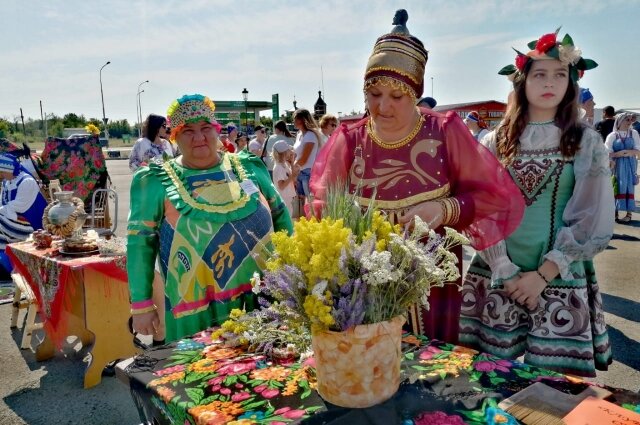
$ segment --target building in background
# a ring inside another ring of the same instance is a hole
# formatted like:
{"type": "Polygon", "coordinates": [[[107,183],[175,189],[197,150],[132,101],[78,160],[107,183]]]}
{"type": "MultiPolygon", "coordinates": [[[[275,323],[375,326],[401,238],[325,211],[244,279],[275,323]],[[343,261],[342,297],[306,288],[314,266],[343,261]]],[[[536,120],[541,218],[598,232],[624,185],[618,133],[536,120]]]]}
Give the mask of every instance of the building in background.
{"type": "MultiPolygon", "coordinates": [[[[273,111],[277,105],[271,101],[247,101],[246,104],[243,100],[235,101],[230,101],[214,100],[216,108],[215,113],[216,120],[223,126],[230,122],[236,123],[241,131],[249,134],[253,134],[253,128],[260,123],[260,112],[265,111],[273,111]]],[[[272,100],[277,100],[277,98],[272,98],[272,100]]]]}
{"type": "Polygon", "coordinates": [[[470,111],[477,111],[481,118],[488,124],[490,129],[493,129],[503,118],[505,114],[507,104],[505,103],[493,100],[488,100],[486,101],[482,101],[463,103],[444,105],[437,105],[434,110],[442,113],[450,111],[455,111],[463,120],[470,111]]]}
{"type": "MultiPolygon", "coordinates": [[[[502,120],[506,111],[506,103],[493,100],[482,101],[443,105],[437,105],[433,110],[443,113],[450,111],[455,111],[463,120],[470,111],[477,111],[481,118],[492,128],[502,120]]],[[[364,117],[363,113],[339,116],[340,122],[349,125],[356,123],[364,117]]]]}
{"type": "Polygon", "coordinates": [[[327,108],[327,106],[325,102],[322,97],[322,92],[318,90],[318,98],[314,105],[314,113],[313,115],[316,120],[319,120],[322,116],[326,114],[327,108]]]}

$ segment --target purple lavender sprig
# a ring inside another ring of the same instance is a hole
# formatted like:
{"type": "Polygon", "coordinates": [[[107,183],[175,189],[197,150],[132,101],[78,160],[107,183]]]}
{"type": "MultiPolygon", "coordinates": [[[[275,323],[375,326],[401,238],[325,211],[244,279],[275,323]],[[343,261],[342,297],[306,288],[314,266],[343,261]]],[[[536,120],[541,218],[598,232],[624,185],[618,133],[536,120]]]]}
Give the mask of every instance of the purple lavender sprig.
{"type": "Polygon", "coordinates": [[[338,299],[332,311],[333,317],[336,323],[336,327],[340,330],[346,330],[355,326],[362,324],[365,316],[365,308],[366,286],[360,278],[355,279],[351,279],[344,284],[340,289],[341,295],[338,299]]]}
{"type": "Polygon", "coordinates": [[[261,287],[261,292],[297,311],[303,311],[302,305],[304,297],[306,294],[306,284],[304,284],[303,275],[301,271],[294,266],[286,265],[281,269],[274,272],[267,271],[264,276],[263,283],[261,287]]]}

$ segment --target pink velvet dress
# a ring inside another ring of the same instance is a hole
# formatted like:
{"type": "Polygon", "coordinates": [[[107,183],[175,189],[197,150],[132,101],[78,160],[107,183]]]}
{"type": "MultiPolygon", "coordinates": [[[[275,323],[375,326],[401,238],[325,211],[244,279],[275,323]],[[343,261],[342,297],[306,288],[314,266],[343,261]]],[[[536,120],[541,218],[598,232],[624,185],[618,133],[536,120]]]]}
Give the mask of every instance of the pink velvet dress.
{"type": "MultiPolygon", "coordinates": [[[[460,202],[460,216],[458,222],[449,226],[466,235],[475,249],[482,250],[498,242],[513,232],[520,222],[525,207],[521,193],[505,169],[485,147],[476,142],[460,118],[453,112],[443,114],[421,107],[424,123],[415,137],[406,144],[393,148],[379,145],[367,133],[368,116],[348,128],[345,124],[338,129],[319,153],[313,168],[310,186],[316,203],[321,204],[325,198],[326,188],[337,181],[349,181],[352,192],[360,186],[360,205],[367,206],[375,192],[375,204],[387,213],[393,222],[410,208],[421,203],[454,196],[460,202]]],[[[412,331],[448,342],[457,343],[461,300],[458,286],[446,285],[433,291],[429,298],[430,308],[418,307],[409,315],[412,331]]],[[[462,249],[455,253],[462,268],[462,249]]]]}

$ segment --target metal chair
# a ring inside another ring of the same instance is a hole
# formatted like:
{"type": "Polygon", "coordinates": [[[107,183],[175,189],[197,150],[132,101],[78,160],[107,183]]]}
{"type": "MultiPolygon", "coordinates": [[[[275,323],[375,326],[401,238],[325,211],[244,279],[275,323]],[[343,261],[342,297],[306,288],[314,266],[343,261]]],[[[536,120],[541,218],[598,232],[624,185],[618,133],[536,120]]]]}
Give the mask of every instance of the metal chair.
{"type": "Polygon", "coordinates": [[[109,188],[107,189],[96,189],[93,194],[92,198],[92,202],[90,215],[91,219],[91,228],[95,230],[101,236],[109,236],[114,235],[117,227],[118,213],[118,197],[117,192],[113,189],[109,188]],[[111,220],[110,213],[109,199],[113,199],[114,204],[115,216],[114,220],[111,220]]]}
{"type": "Polygon", "coordinates": [[[59,179],[50,180],[48,187],[48,189],[49,195],[51,200],[55,199],[54,198],[53,194],[62,190],[59,179]]]}

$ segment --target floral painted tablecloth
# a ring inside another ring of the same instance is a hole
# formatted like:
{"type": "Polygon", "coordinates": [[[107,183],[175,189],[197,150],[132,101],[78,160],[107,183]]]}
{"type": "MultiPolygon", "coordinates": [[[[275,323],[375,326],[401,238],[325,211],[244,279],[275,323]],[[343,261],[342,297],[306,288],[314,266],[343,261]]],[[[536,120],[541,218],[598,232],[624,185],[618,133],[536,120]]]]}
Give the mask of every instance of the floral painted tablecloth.
{"type": "Polygon", "coordinates": [[[40,249],[35,248],[32,242],[19,242],[7,246],[6,252],[17,270],[26,280],[32,289],[40,307],[40,312],[46,332],[56,346],[60,346],[66,336],[66,329],[62,312],[70,306],[71,292],[74,288],[70,288],[69,282],[74,271],[79,271],[86,267],[118,280],[127,287],[126,256],[109,256],[93,255],[81,257],[71,257],[60,254],[56,248],[40,249]]]}
{"type": "MultiPolygon", "coordinates": [[[[315,390],[314,362],[312,358],[299,362],[276,364],[259,355],[245,353],[241,349],[224,347],[211,339],[211,329],[139,356],[126,370],[134,400],[143,422],[167,424],[225,424],[238,425],[261,424],[277,425],[290,424],[363,424],[442,425],[517,424],[516,420],[496,406],[500,401],[536,382],[541,382],[565,393],[578,394],[591,384],[518,362],[504,360],[461,347],[407,334],[403,339],[403,373],[405,379],[396,395],[385,403],[366,409],[345,409],[324,402],[315,390]]],[[[629,391],[608,388],[613,394],[608,400],[629,409],[640,410],[640,395],[629,391]]]]}

